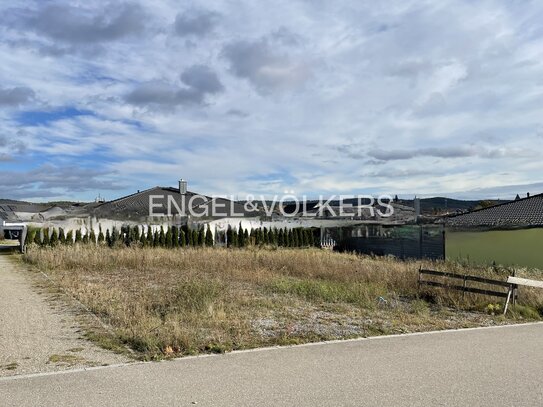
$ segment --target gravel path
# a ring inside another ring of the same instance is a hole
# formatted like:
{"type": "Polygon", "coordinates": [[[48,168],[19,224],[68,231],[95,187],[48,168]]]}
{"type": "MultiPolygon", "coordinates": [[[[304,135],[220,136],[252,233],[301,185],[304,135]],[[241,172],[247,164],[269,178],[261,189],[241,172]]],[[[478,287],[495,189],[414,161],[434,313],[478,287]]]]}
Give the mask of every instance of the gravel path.
{"type": "Polygon", "coordinates": [[[32,373],[46,372],[128,362],[129,358],[102,349],[82,337],[82,332],[77,320],[77,312],[63,301],[48,299],[46,294],[39,293],[40,275],[27,271],[14,255],[0,250],[0,377],[32,373]]]}

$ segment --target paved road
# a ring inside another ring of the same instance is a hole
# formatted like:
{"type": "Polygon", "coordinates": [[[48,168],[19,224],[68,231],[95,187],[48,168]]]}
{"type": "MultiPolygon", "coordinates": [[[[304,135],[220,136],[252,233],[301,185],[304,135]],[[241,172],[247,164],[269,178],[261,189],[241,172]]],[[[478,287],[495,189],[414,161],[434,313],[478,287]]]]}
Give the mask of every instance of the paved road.
{"type": "Polygon", "coordinates": [[[543,324],[527,325],[404,336],[235,353],[225,355],[184,359],[168,362],[139,364],[32,377],[0,379],[1,406],[131,406],[274,406],[493,406],[543,406],[542,370],[543,364],[543,324]]]}

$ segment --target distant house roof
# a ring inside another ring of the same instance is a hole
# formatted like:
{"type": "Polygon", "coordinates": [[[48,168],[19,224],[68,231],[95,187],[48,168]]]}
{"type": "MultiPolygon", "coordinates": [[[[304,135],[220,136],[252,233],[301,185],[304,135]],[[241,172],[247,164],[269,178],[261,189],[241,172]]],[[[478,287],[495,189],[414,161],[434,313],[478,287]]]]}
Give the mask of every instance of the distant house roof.
{"type": "Polygon", "coordinates": [[[493,206],[446,218],[444,222],[447,226],[464,228],[475,227],[509,228],[512,227],[543,227],[543,193],[529,197],[493,206]]]}
{"type": "Polygon", "coordinates": [[[152,199],[153,205],[153,213],[157,216],[170,214],[175,215],[179,214],[184,215],[188,214],[216,218],[234,216],[258,216],[258,213],[246,211],[243,205],[239,204],[227,199],[221,198],[216,198],[198,194],[188,191],[182,195],[177,188],[157,187],[146,190],[111,201],[102,204],[94,208],[93,213],[97,218],[140,219],[150,216],[150,204],[152,199]],[[213,206],[220,212],[218,216],[213,216],[212,206],[213,206]],[[179,208],[182,213],[179,213],[179,208]]]}

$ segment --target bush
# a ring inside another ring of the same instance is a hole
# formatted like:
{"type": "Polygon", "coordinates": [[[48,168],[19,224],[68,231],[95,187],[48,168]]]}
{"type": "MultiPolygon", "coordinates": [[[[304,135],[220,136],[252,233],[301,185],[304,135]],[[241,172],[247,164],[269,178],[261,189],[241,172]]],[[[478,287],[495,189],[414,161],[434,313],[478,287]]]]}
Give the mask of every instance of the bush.
{"type": "Polygon", "coordinates": [[[205,236],[205,246],[210,247],[214,245],[213,233],[212,235],[212,233],[209,225],[207,225],[207,228],[205,236]]]}

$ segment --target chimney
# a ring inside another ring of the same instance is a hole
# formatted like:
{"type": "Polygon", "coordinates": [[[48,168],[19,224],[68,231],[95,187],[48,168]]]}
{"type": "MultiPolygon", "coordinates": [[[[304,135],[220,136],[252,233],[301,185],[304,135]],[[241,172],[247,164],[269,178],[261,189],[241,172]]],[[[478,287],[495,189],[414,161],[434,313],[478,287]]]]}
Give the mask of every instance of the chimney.
{"type": "Polygon", "coordinates": [[[420,199],[416,197],[414,199],[414,203],[415,215],[418,222],[419,216],[420,218],[421,212],[420,199]]]}
{"type": "Polygon", "coordinates": [[[187,190],[187,181],[180,179],[179,182],[179,193],[183,195],[186,194],[187,190]]]}
{"type": "Polygon", "coordinates": [[[528,199],[530,197],[530,193],[528,191],[527,196],[528,199]]]}

